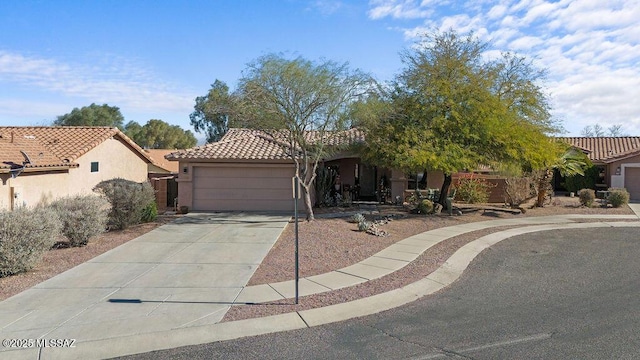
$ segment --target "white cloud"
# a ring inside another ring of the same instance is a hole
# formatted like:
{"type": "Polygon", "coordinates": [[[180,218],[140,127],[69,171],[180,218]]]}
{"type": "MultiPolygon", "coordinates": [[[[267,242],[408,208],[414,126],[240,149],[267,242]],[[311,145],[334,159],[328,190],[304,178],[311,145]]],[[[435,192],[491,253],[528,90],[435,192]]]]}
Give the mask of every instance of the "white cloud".
{"type": "Polygon", "coordinates": [[[402,30],[407,40],[415,41],[424,31],[437,29],[444,30],[452,28],[461,33],[472,31],[484,41],[489,41],[492,46],[491,55],[504,50],[515,51],[534,60],[536,65],[548,69],[548,79],[547,86],[555,106],[554,114],[566,121],[565,126],[572,133],[578,134],[582,127],[596,123],[607,124],[624,124],[629,133],[640,135],[640,103],[637,99],[640,86],[640,39],[640,2],[636,0],[611,0],[606,2],[598,0],[480,0],[464,7],[443,1],[428,2],[419,4],[414,1],[371,1],[369,14],[372,20],[388,16],[397,19],[419,17],[423,24],[402,30]]]}
{"type": "Polygon", "coordinates": [[[431,5],[431,1],[424,1],[419,4],[414,0],[372,0],[369,4],[373,6],[369,11],[368,14],[371,19],[380,19],[388,16],[397,19],[409,19],[422,18],[430,15],[432,12],[425,7],[431,5]]]}
{"type": "MultiPolygon", "coordinates": [[[[27,89],[32,92],[41,92],[51,96],[56,95],[84,99],[88,102],[107,103],[114,106],[152,113],[160,111],[188,111],[192,107],[195,95],[164,82],[136,63],[117,57],[101,54],[90,56],[79,61],[69,62],[4,51],[0,53],[0,84],[7,88],[27,89]]],[[[16,105],[8,107],[15,110],[16,105]]],[[[58,110],[55,114],[61,114],[58,110]]]]}

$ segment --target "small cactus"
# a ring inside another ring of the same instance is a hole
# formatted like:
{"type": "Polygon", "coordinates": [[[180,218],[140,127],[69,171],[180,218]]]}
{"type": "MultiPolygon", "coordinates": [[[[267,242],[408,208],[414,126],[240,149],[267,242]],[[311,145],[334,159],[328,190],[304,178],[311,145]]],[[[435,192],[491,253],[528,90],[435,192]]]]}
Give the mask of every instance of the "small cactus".
{"type": "Polygon", "coordinates": [[[356,213],[351,217],[350,222],[354,223],[358,223],[362,222],[366,220],[363,214],[361,213],[356,213]]]}
{"type": "Polygon", "coordinates": [[[363,220],[358,223],[358,230],[361,231],[366,231],[370,228],[371,224],[368,222],[363,220]]]}

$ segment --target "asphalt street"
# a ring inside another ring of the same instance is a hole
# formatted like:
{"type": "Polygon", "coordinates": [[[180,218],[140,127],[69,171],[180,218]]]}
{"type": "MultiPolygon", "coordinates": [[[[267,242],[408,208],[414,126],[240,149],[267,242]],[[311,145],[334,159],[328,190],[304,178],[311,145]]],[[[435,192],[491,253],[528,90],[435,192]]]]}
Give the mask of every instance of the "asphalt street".
{"type": "Polygon", "coordinates": [[[398,308],[371,316],[313,328],[134,355],[123,359],[399,359],[640,359],[640,235],[637,228],[602,228],[596,229],[548,231],[521,235],[504,241],[479,254],[459,280],[443,291],[398,308]]]}

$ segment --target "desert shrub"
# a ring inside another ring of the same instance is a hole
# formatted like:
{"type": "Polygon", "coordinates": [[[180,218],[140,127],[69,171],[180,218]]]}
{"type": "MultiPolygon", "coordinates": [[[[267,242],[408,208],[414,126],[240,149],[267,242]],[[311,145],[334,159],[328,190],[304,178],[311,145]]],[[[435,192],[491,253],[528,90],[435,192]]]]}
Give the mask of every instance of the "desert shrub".
{"type": "Polygon", "coordinates": [[[432,213],[434,209],[434,205],[433,202],[427,199],[423,199],[418,203],[416,207],[416,211],[421,214],[428,214],[432,213]]]}
{"type": "Polygon", "coordinates": [[[591,207],[595,200],[595,190],[591,189],[580,189],[578,193],[579,198],[580,202],[583,206],[590,207],[591,207]]]}
{"type": "Polygon", "coordinates": [[[116,229],[124,229],[132,225],[142,223],[145,208],[155,201],[155,196],[153,188],[148,182],[139,183],[119,178],[101,181],[93,190],[98,193],[106,197],[111,206],[109,214],[109,226],[116,229]]]}
{"type": "Polygon", "coordinates": [[[628,204],[630,197],[630,195],[626,189],[622,188],[610,188],[609,191],[608,201],[613,207],[617,208],[624,205],[628,204]]]}
{"type": "Polygon", "coordinates": [[[577,193],[581,189],[595,189],[596,185],[599,175],[600,169],[596,166],[591,166],[584,171],[584,175],[579,175],[567,176],[564,180],[564,185],[567,191],[577,193]]]}
{"type": "Polygon", "coordinates": [[[35,209],[20,208],[14,211],[0,211],[0,277],[3,277],[30,270],[54,244],[60,234],[62,224],[57,213],[51,208],[40,207],[35,209]]]}
{"type": "Polygon", "coordinates": [[[157,205],[155,201],[154,201],[150,203],[143,209],[141,221],[145,223],[151,222],[155,221],[158,215],[157,205]]]}
{"type": "Polygon", "coordinates": [[[536,194],[532,191],[533,185],[531,177],[511,177],[505,179],[505,185],[504,189],[505,201],[510,207],[518,207],[524,202],[531,198],[536,194]]]}
{"type": "Polygon", "coordinates": [[[491,188],[495,186],[483,179],[475,178],[462,178],[457,181],[455,188],[457,189],[457,197],[463,201],[469,203],[483,203],[488,201],[491,188]]]}
{"type": "Polygon", "coordinates": [[[90,238],[105,231],[108,219],[109,211],[109,204],[105,199],[95,195],[76,195],[78,196],[67,197],[56,200],[50,205],[58,214],[63,224],[62,231],[69,241],[70,245],[76,247],[86,245],[90,238]]]}

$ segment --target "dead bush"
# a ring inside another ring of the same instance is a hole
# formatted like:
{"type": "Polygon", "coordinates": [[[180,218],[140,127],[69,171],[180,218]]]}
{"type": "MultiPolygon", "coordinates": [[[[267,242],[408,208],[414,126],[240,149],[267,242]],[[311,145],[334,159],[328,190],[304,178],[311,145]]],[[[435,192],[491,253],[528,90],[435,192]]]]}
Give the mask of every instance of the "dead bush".
{"type": "Polygon", "coordinates": [[[109,214],[109,226],[116,229],[124,229],[132,225],[142,223],[145,208],[155,201],[155,197],[154,190],[148,182],[138,183],[125,179],[117,178],[100,182],[93,190],[98,193],[106,197],[111,206],[109,214]]]}

